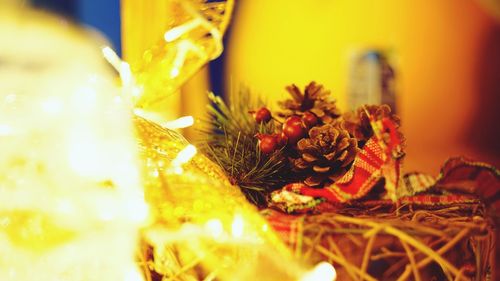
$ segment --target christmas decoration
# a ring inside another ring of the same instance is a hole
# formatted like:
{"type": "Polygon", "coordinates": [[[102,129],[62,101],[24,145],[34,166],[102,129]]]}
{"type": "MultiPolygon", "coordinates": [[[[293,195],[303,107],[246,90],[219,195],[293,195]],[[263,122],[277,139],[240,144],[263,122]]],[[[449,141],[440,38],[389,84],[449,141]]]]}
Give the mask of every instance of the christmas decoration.
{"type": "Polygon", "coordinates": [[[346,120],[336,106],[335,101],[329,97],[330,92],[324,89],[321,85],[311,82],[306,87],[303,95],[295,84],[286,89],[295,98],[279,103],[288,111],[275,114],[284,119],[282,124],[279,120],[270,119],[266,124],[249,118],[246,112],[255,112],[250,107],[265,108],[265,116],[272,116],[262,104],[254,105],[249,101],[251,93],[244,91],[239,94],[236,102],[228,106],[224,104],[220,98],[211,97],[215,106],[210,109],[208,127],[204,131],[207,141],[207,146],[203,151],[226,171],[227,175],[251,198],[255,198],[255,194],[259,195],[258,206],[265,206],[269,200],[271,192],[296,192],[311,196],[319,196],[328,200],[338,202],[346,202],[364,197],[381,180],[385,180],[386,196],[396,201],[396,187],[399,180],[399,170],[400,160],[403,154],[401,146],[401,135],[398,131],[399,123],[397,117],[389,114],[391,110],[384,106],[366,106],[357,110],[357,120],[346,120]],[[276,167],[274,171],[266,170],[259,171],[261,158],[266,164],[261,167],[276,167]],[[274,191],[282,186],[282,191],[274,191]],[[258,151],[251,147],[259,147],[258,151]],[[368,139],[370,145],[365,145],[368,139]]]}
{"type": "Polygon", "coordinates": [[[278,145],[277,135],[261,135],[261,134],[256,137],[259,139],[259,146],[261,151],[266,154],[269,154],[275,151],[278,145]]]}
{"type": "MultiPolygon", "coordinates": [[[[13,40],[1,45],[2,58],[7,58],[7,63],[0,66],[10,76],[2,80],[1,91],[0,139],[2,154],[0,162],[0,185],[3,194],[0,215],[0,246],[4,254],[0,264],[0,280],[121,280],[132,281],[169,279],[182,280],[255,280],[255,272],[269,271],[261,280],[303,280],[335,278],[334,267],[322,263],[308,272],[302,264],[294,262],[288,251],[263,219],[236,188],[231,185],[216,165],[197,153],[197,149],[177,134],[138,116],[132,117],[132,104],[146,105],[154,95],[150,83],[136,77],[108,46],[101,52],[120,74],[124,88],[120,92],[96,45],[83,39],[82,32],[56,19],[33,12],[7,9],[0,9],[0,35],[4,38],[16,33],[22,41],[34,44],[19,44],[13,40]],[[136,246],[140,246],[137,263],[132,259],[136,246]],[[141,233],[141,244],[137,244],[139,226],[143,226],[141,233]],[[133,95],[138,94],[148,102],[138,102],[133,95]],[[136,140],[132,133],[132,120],[136,128],[136,140]],[[53,44],[65,51],[54,52],[53,44]],[[144,185],[144,194],[140,187],[140,174],[144,185]],[[140,152],[140,161],[136,157],[137,145],[140,152]],[[74,42],[64,39],[75,37],[74,42]]],[[[180,63],[187,68],[177,68],[179,77],[185,77],[199,62],[190,58],[180,63]]],[[[174,1],[184,8],[205,4],[195,1],[174,1]]],[[[197,33],[188,35],[176,29],[175,35],[189,37],[204,36],[197,33]]],[[[144,110],[135,109],[134,113],[147,115],[144,110]]],[[[167,32],[165,40],[176,40],[167,32]]],[[[211,14],[209,20],[217,20],[217,15],[211,14]]],[[[148,68],[143,74],[154,70],[148,68]]]]}
{"type": "Polygon", "coordinates": [[[325,124],[333,122],[341,115],[339,110],[336,105],[335,101],[330,98],[330,91],[325,90],[322,85],[312,82],[306,86],[303,94],[298,87],[293,84],[285,88],[292,97],[292,98],[279,103],[284,112],[279,112],[279,116],[284,117],[295,115],[301,116],[307,112],[313,113],[317,117],[325,124]]]}
{"type": "Polygon", "coordinates": [[[328,180],[335,181],[347,171],[355,158],[357,151],[357,139],[351,138],[346,130],[338,126],[328,124],[317,127],[313,127],[309,132],[309,137],[301,139],[297,145],[297,150],[301,158],[293,159],[292,163],[295,169],[302,173],[306,173],[307,177],[304,183],[310,186],[317,186],[328,180]]]}
{"type": "Polygon", "coordinates": [[[175,278],[182,280],[204,280],[215,277],[222,280],[253,280],[256,272],[266,270],[271,271],[258,279],[267,280],[295,280],[306,273],[302,265],[293,261],[287,248],[271,230],[266,222],[245,198],[242,193],[227,180],[220,168],[204,156],[195,152],[192,146],[177,133],[163,128],[137,116],[134,120],[141,153],[146,199],[149,203],[152,223],[143,230],[140,259],[148,281],[175,278]]]}
{"type": "Polygon", "coordinates": [[[205,135],[205,141],[199,144],[200,149],[215,163],[219,164],[231,182],[241,188],[249,200],[259,206],[264,206],[268,203],[266,198],[270,192],[277,189],[292,180],[292,175],[288,172],[288,163],[283,150],[285,141],[281,134],[275,134],[277,127],[274,122],[258,123],[249,112],[264,105],[259,101],[252,100],[248,89],[243,89],[237,94],[230,95],[232,101],[229,106],[219,97],[210,94],[212,104],[209,108],[209,116],[200,131],[205,135]],[[273,147],[261,148],[259,142],[259,136],[266,138],[268,142],[266,146],[271,142],[273,147]],[[275,137],[275,141],[270,138],[275,137]]]}
{"type": "Polygon", "coordinates": [[[217,0],[213,1],[197,0],[173,0],[157,1],[153,3],[131,0],[122,0],[123,31],[127,31],[123,35],[125,56],[130,58],[130,70],[134,81],[138,86],[139,90],[132,92],[130,97],[133,101],[135,108],[140,108],[146,110],[153,110],[156,105],[178,90],[187,80],[203,66],[220,55],[223,49],[222,38],[229,22],[234,4],[234,0],[217,0]]]}
{"type": "Polygon", "coordinates": [[[387,201],[383,203],[379,201],[364,202],[330,212],[324,209],[319,214],[290,216],[273,210],[265,210],[263,214],[294,251],[295,256],[312,262],[326,260],[332,261],[336,268],[340,280],[427,280],[494,280],[492,272],[494,265],[493,253],[494,235],[493,222],[487,218],[487,210],[476,198],[468,201],[459,203],[452,201],[429,208],[429,204],[422,205],[416,204],[405,205],[396,212],[393,208],[393,204],[387,201]]]}
{"type": "MultiPolygon", "coordinates": [[[[344,122],[344,126],[352,136],[356,138],[361,148],[374,134],[370,120],[370,116],[376,120],[381,120],[384,118],[388,118],[392,120],[397,128],[399,127],[400,123],[399,117],[391,113],[391,108],[386,105],[370,105],[368,106],[364,106],[360,108],[353,112],[348,112],[343,115],[344,122]]],[[[403,136],[399,133],[400,137],[403,136]]]]}
{"type": "MultiPolygon", "coordinates": [[[[493,223],[488,217],[495,212],[495,205],[491,204],[496,198],[494,190],[500,188],[500,173],[494,168],[483,164],[460,160],[452,160],[444,166],[442,175],[436,178],[416,173],[401,175],[401,162],[404,155],[403,137],[399,130],[399,118],[391,113],[390,108],[384,105],[366,105],[353,112],[342,115],[337,109],[335,117],[321,119],[322,112],[314,111],[314,107],[333,108],[334,102],[323,99],[319,104],[314,93],[326,93],[314,83],[310,83],[303,95],[295,85],[287,89],[297,98],[282,103],[290,111],[277,114],[285,121],[270,120],[265,135],[256,134],[258,139],[286,136],[286,142],[270,141],[273,145],[260,156],[269,158],[269,151],[282,155],[287,163],[279,173],[293,175],[282,188],[265,194],[271,209],[264,209],[262,213],[293,251],[296,257],[315,263],[327,260],[340,269],[339,280],[404,280],[412,277],[416,280],[448,279],[461,280],[483,280],[492,278],[492,266],[493,223]],[[477,187],[471,191],[471,180],[477,187]]],[[[253,119],[247,126],[247,135],[255,134],[259,128],[253,119]]],[[[236,119],[243,110],[230,110],[236,119]]],[[[232,134],[241,135],[241,130],[235,129],[232,134]]]]}
{"type": "Polygon", "coordinates": [[[141,280],[141,274],[134,258],[139,230],[147,217],[147,206],[144,200],[138,170],[139,162],[135,147],[130,111],[114,82],[116,78],[102,58],[98,43],[88,39],[88,34],[64,20],[39,12],[0,3],[0,61],[0,194],[0,281],[55,280],[94,281],[103,280],[141,280]]]}
{"type": "Polygon", "coordinates": [[[285,121],[283,125],[283,133],[287,138],[290,143],[293,144],[297,143],[298,140],[305,136],[306,130],[303,123],[302,124],[302,119],[298,116],[289,116],[285,121]]]}
{"type": "Polygon", "coordinates": [[[305,127],[310,128],[318,124],[318,120],[319,121],[317,116],[310,112],[305,112],[303,116],[302,117],[302,122],[307,126],[305,127]]]}
{"type": "Polygon", "coordinates": [[[270,121],[272,117],[271,113],[267,108],[263,107],[261,108],[255,112],[255,121],[258,123],[262,123],[262,122],[266,123],[270,121]]]}
{"type": "MultiPolygon", "coordinates": [[[[0,125],[0,190],[3,194],[0,209],[0,247],[4,254],[0,261],[0,280],[215,280],[336,280],[335,265],[339,270],[338,280],[412,279],[417,280],[494,280],[492,261],[493,223],[490,214],[497,214],[500,172],[492,166],[463,159],[453,159],[446,163],[440,176],[434,177],[417,173],[402,175],[400,169],[404,154],[398,120],[386,106],[363,106],[354,113],[343,115],[322,85],[312,82],[301,92],[295,84],[286,88],[293,97],[281,103],[283,111],[273,114],[263,102],[252,100],[251,93],[244,89],[230,97],[229,105],[212,94],[208,118],[202,131],[207,138],[196,147],[170,128],[193,122],[190,118],[166,122],[153,119],[149,108],[176,90],[198,69],[222,50],[221,38],[230,16],[232,1],[190,1],[173,0],[158,2],[171,19],[156,36],[161,39],[129,66],[108,47],[102,49],[103,55],[120,74],[122,90],[118,90],[93,44],[82,39],[81,31],[36,13],[0,8],[0,35],[21,34],[29,44],[8,41],[0,46],[0,53],[7,58],[0,68],[7,78],[0,81],[1,108],[0,125]],[[60,38],[59,33],[77,37],[73,43],[60,38]],[[261,207],[270,206],[260,214],[246,199],[261,207]],[[53,51],[54,42],[68,52],[53,51]],[[47,37],[39,41],[38,32],[47,37]]],[[[144,3],[124,1],[124,17],[130,20],[144,3]]]]}

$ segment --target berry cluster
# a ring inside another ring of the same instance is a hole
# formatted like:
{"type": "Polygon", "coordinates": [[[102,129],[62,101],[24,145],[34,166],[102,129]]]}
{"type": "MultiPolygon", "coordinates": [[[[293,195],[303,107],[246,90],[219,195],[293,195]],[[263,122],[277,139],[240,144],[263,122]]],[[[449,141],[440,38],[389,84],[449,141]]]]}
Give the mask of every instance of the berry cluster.
{"type": "MultiPolygon", "coordinates": [[[[261,151],[266,154],[269,154],[287,145],[293,146],[297,144],[298,141],[306,136],[307,130],[318,124],[319,120],[317,116],[311,112],[307,112],[301,116],[293,115],[285,119],[281,127],[281,132],[273,134],[257,134],[256,136],[259,140],[259,146],[261,151]]],[[[257,123],[266,123],[271,121],[273,117],[269,109],[262,107],[254,112],[254,118],[257,123]]]]}

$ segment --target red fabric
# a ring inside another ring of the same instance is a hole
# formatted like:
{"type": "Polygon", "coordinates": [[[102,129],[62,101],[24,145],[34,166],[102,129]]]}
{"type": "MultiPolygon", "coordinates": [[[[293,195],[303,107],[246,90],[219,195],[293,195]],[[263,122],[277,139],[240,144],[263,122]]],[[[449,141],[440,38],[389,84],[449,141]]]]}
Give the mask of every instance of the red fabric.
{"type": "Polygon", "coordinates": [[[367,194],[380,179],[382,175],[382,168],[386,161],[382,160],[387,157],[383,153],[383,149],[375,138],[371,138],[365,145],[362,151],[359,152],[350,170],[341,178],[335,183],[320,189],[316,188],[310,187],[302,183],[293,183],[285,186],[284,189],[290,191],[313,197],[320,197],[332,202],[346,202],[354,199],[358,199],[367,194]]]}

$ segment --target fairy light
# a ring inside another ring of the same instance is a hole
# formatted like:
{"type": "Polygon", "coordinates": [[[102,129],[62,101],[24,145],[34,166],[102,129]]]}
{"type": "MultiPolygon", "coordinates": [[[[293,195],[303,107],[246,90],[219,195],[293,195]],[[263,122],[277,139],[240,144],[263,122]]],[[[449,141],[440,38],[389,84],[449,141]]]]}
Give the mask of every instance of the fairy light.
{"type": "Polygon", "coordinates": [[[135,84],[135,78],[128,63],[124,61],[117,55],[115,51],[108,46],[106,46],[101,49],[103,56],[106,60],[119,74],[120,78],[122,82],[122,93],[129,98],[138,98],[142,93],[142,89],[135,84]]]}
{"type": "Polygon", "coordinates": [[[217,239],[221,237],[223,233],[223,227],[222,222],[218,219],[212,219],[208,221],[207,221],[205,225],[205,227],[207,231],[213,238],[217,239]]]}
{"type": "Polygon", "coordinates": [[[142,275],[137,268],[133,267],[134,268],[130,268],[125,274],[125,276],[123,280],[124,281],[142,281],[144,280],[142,276],[142,275]]]}
{"type": "Polygon", "coordinates": [[[58,99],[54,98],[50,98],[42,102],[41,107],[42,105],[42,110],[46,113],[52,115],[56,115],[62,112],[64,106],[62,101],[58,99]]]}
{"type": "Polygon", "coordinates": [[[187,54],[189,50],[189,45],[187,44],[188,40],[183,40],[177,44],[177,53],[175,58],[172,64],[172,68],[170,72],[170,76],[173,78],[177,77],[180,73],[180,70],[184,64],[187,54]]]}
{"type": "Polygon", "coordinates": [[[269,225],[267,224],[263,224],[262,229],[263,232],[265,232],[269,231],[269,225]]]}
{"type": "Polygon", "coordinates": [[[0,37],[13,39],[1,45],[2,60],[7,61],[7,68],[0,68],[10,73],[0,83],[0,200],[0,251],[10,259],[1,258],[0,281],[53,280],[100,280],[143,281],[136,267],[134,256],[139,230],[148,214],[141,185],[139,163],[129,103],[117,102],[116,96],[121,96],[113,75],[103,57],[114,67],[118,68],[125,85],[133,84],[130,68],[109,48],[101,49],[79,29],[48,14],[32,11],[25,7],[19,10],[14,6],[5,8],[0,3],[0,37]],[[54,45],[61,47],[54,53],[54,45]]]}
{"type": "Polygon", "coordinates": [[[164,38],[166,42],[171,42],[176,40],[182,36],[183,35],[189,32],[197,27],[202,23],[200,18],[195,18],[179,26],[173,28],[164,33],[164,38]]]}
{"type": "Polygon", "coordinates": [[[17,97],[17,95],[15,94],[9,94],[7,95],[6,95],[4,99],[5,103],[12,103],[16,101],[17,97]]]}
{"type": "Polygon", "coordinates": [[[244,221],[243,217],[239,214],[236,214],[231,225],[231,233],[234,238],[241,238],[243,237],[244,229],[244,221]]]}
{"type": "Polygon", "coordinates": [[[8,136],[12,134],[13,134],[13,130],[12,127],[6,124],[0,124],[0,136],[8,136]]]}
{"type": "Polygon", "coordinates": [[[193,116],[184,116],[172,121],[169,121],[162,124],[161,123],[162,127],[170,129],[175,129],[186,128],[191,126],[194,124],[194,120],[193,116]]]}
{"type": "Polygon", "coordinates": [[[320,262],[310,271],[305,274],[300,280],[301,281],[335,281],[337,278],[337,274],[335,268],[330,263],[324,262],[320,262]]]}
{"type": "Polygon", "coordinates": [[[182,174],[183,172],[182,165],[186,164],[187,163],[197,154],[197,150],[195,146],[191,144],[189,144],[182,150],[178,153],[176,157],[171,163],[171,171],[176,174],[182,174]]]}
{"type": "Polygon", "coordinates": [[[105,59],[114,67],[116,71],[120,72],[121,70],[121,65],[122,61],[119,57],[109,46],[106,46],[102,48],[102,53],[105,59]]]}

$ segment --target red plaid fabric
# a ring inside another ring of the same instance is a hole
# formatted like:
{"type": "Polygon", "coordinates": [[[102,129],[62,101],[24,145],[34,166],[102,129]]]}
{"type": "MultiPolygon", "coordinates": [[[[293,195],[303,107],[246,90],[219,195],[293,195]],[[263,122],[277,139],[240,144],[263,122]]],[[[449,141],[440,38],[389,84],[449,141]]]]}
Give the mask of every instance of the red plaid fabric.
{"type": "MultiPolygon", "coordinates": [[[[374,135],[357,155],[351,168],[341,179],[331,185],[321,188],[314,188],[301,183],[292,183],[275,192],[275,195],[281,192],[291,192],[305,196],[322,199],[306,206],[289,203],[280,202],[279,208],[288,212],[303,212],[324,210],[326,204],[326,210],[333,209],[338,209],[340,205],[364,198],[381,178],[385,178],[385,188],[389,199],[394,202],[421,204],[450,204],[470,201],[470,196],[455,195],[437,196],[423,194],[435,186],[439,192],[458,191],[477,195],[487,204],[500,210],[500,173],[496,168],[487,164],[473,161],[462,158],[452,158],[445,163],[438,178],[419,173],[413,173],[400,177],[400,141],[395,131],[395,127],[391,120],[385,119],[379,121],[373,121],[374,135]]],[[[273,196],[275,199],[281,196],[273,196]]]]}
{"type": "Polygon", "coordinates": [[[310,187],[302,183],[293,183],[285,186],[284,190],[295,192],[304,195],[314,197],[321,197],[331,202],[346,202],[355,199],[361,198],[368,193],[375,184],[379,181],[382,176],[382,167],[385,163],[382,149],[376,140],[370,139],[354,161],[353,165],[349,171],[340,179],[336,183],[320,189],[310,187]]]}

